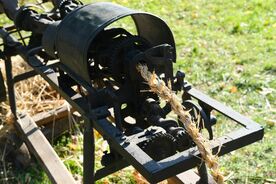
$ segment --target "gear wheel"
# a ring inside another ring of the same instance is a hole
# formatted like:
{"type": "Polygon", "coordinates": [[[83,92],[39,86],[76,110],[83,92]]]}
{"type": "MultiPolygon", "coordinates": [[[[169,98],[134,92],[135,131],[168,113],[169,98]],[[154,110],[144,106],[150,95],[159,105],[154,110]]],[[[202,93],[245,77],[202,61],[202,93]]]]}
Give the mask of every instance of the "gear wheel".
{"type": "Polygon", "coordinates": [[[190,137],[185,131],[186,130],[180,130],[182,131],[178,131],[175,137],[176,140],[177,150],[181,152],[185,150],[190,148],[191,147],[193,143],[191,138],[190,137]]]}
{"type": "Polygon", "coordinates": [[[59,3],[58,8],[60,11],[61,17],[63,18],[68,14],[77,8],[78,6],[84,4],[80,1],[78,0],[63,0],[59,3]]]}
{"type": "Polygon", "coordinates": [[[175,138],[171,135],[167,133],[159,132],[155,134],[147,140],[141,143],[141,149],[147,153],[151,158],[157,161],[158,161],[173,155],[176,153],[176,147],[175,138]]]}

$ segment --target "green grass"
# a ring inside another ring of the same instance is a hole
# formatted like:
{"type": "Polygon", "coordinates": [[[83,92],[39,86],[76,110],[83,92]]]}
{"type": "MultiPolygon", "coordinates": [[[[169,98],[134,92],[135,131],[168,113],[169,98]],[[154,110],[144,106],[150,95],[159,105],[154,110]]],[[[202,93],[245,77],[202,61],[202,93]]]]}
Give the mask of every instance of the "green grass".
{"type": "MultiPolygon", "coordinates": [[[[206,93],[259,123],[265,128],[265,135],[263,140],[233,152],[220,158],[221,167],[225,174],[230,176],[228,183],[276,183],[276,130],[275,126],[276,112],[276,0],[271,0],[230,0],[196,0],[192,1],[184,0],[149,0],[145,1],[135,0],[112,0],[116,3],[133,8],[153,13],[165,20],[173,31],[177,48],[177,62],[174,66],[175,70],[185,71],[187,80],[195,87],[206,93]]],[[[111,183],[134,183],[129,168],[127,171],[118,173],[98,183],[107,181],[111,183]]],[[[64,161],[74,174],[82,174],[77,161],[77,154],[73,154],[73,159],[64,161]]],[[[215,133],[221,134],[231,128],[231,122],[220,117],[215,133]]],[[[67,159],[73,153],[69,150],[61,150],[71,142],[60,139],[61,144],[56,144],[56,150],[67,159]]],[[[32,183],[48,183],[45,174],[38,174],[32,169],[26,174],[22,173],[21,177],[27,177],[28,175],[39,176],[37,180],[33,179],[32,183]]],[[[82,148],[74,151],[80,153],[82,148]]]]}

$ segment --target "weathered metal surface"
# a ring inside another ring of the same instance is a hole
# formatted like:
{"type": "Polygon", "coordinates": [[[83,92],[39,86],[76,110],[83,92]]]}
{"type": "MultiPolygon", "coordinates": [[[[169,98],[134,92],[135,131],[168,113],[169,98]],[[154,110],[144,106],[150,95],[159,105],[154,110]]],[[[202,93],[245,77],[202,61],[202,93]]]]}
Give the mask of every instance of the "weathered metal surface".
{"type": "MultiPolygon", "coordinates": [[[[138,11],[110,3],[96,3],[87,5],[81,7],[72,12],[63,19],[61,23],[56,26],[56,31],[53,27],[56,25],[51,25],[49,29],[49,34],[52,39],[56,38],[55,42],[51,41],[46,42],[46,48],[51,56],[53,53],[53,48],[55,48],[58,56],[63,64],[72,72],[80,76],[89,84],[91,84],[91,80],[88,68],[88,55],[89,49],[95,37],[104,29],[114,22],[127,16],[131,16],[136,26],[138,35],[146,39],[154,46],[166,43],[171,45],[174,49],[174,59],[176,56],[175,45],[172,33],[167,25],[164,21],[157,17],[148,13],[138,11]],[[53,42],[50,44],[55,44],[54,46],[50,46],[49,42],[53,42]],[[56,36],[52,33],[56,32],[56,36]]],[[[49,37],[46,32],[45,36],[49,37]]],[[[44,40],[48,40],[46,37],[44,40]]]]}

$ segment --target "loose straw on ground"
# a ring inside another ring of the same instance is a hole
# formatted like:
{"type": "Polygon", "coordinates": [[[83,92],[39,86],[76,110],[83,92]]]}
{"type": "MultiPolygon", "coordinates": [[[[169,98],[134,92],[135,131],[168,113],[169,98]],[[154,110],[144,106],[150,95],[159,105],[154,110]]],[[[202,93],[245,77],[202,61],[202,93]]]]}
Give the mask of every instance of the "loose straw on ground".
{"type": "MultiPolygon", "coordinates": [[[[21,112],[25,112],[31,115],[34,115],[41,112],[46,112],[53,109],[59,107],[65,103],[65,102],[57,92],[53,90],[49,84],[41,77],[37,75],[37,76],[28,79],[15,84],[15,94],[16,98],[17,110],[21,112]]],[[[17,56],[12,58],[13,66],[12,74],[16,75],[21,74],[27,71],[30,71],[31,69],[25,61],[21,57],[17,56]]],[[[0,117],[4,122],[8,123],[12,123],[13,121],[12,115],[10,109],[8,101],[0,103],[0,117]]],[[[0,66],[5,79],[5,72],[3,62],[0,62],[0,66]]]]}
{"type": "Polygon", "coordinates": [[[199,151],[201,154],[202,158],[211,172],[211,174],[216,182],[220,184],[224,183],[224,178],[222,174],[219,170],[219,164],[218,166],[217,156],[213,155],[211,149],[209,140],[203,137],[199,130],[196,126],[196,123],[192,121],[191,117],[188,111],[184,110],[182,105],[179,101],[176,95],[170,88],[166,86],[165,82],[158,78],[158,76],[154,73],[149,72],[147,66],[138,65],[137,68],[139,72],[140,72],[142,76],[147,82],[152,92],[156,93],[159,97],[166,101],[170,103],[173,111],[179,116],[180,120],[184,125],[187,132],[193,140],[197,146],[199,151]]]}

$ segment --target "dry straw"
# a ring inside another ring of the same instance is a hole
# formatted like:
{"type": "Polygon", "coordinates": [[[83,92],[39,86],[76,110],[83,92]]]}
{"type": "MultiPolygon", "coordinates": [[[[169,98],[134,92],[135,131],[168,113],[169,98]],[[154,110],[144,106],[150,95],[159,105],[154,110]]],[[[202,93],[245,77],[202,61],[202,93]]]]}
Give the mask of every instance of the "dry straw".
{"type": "Polygon", "coordinates": [[[196,127],[196,123],[192,121],[191,117],[188,111],[185,110],[176,95],[170,88],[166,86],[165,82],[158,78],[158,76],[154,73],[149,72],[147,66],[138,65],[137,70],[141,73],[142,77],[146,80],[152,92],[156,93],[159,97],[167,102],[169,102],[171,106],[173,111],[179,116],[180,120],[184,125],[186,130],[193,140],[197,146],[203,160],[206,164],[208,168],[209,168],[214,179],[218,184],[224,183],[224,178],[222,174],[219,170],[218,160],[217,156],[213,155],[212,152],[209,140],[202,136],[202,134],[198,131],[200,130],[196,127]]]}
{"type": "MultiPolygon", "coordinates": [[[[53,90],[49,84],[40,76],[36,76],[18,83],[15,86],[15,92],[17,107],[18,112],[24,112],[29,114],[34,115],[41,112],[45,112],[56,108],[61,106],[64,102],[64,101],[57,92],[53,90]]],[[[21,57],[17,56],[12,58],[13,68],[13,75],[17,75],[30,70],[31,69],[25,61],[21,57]]],[[[8,102],[2,102],[1,105],[0,117],[6,116],[5,122],[8,123],[13,119],[11,114],[10,109],[8,102]]],[[[0,67],[3,73],[5,73],[3,65],[0,67]]],[[[0,64],[3,64],[1,60],[0,64]]]]}

